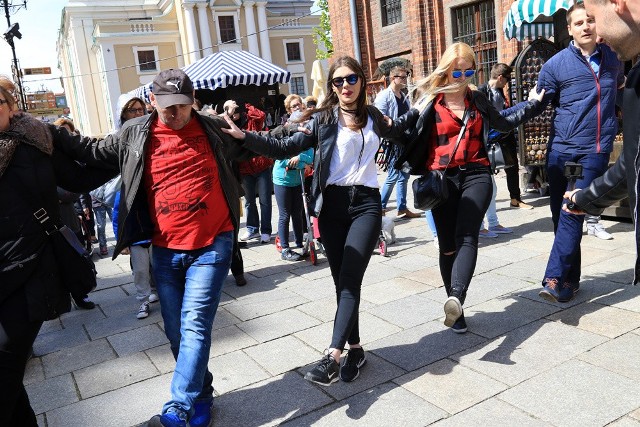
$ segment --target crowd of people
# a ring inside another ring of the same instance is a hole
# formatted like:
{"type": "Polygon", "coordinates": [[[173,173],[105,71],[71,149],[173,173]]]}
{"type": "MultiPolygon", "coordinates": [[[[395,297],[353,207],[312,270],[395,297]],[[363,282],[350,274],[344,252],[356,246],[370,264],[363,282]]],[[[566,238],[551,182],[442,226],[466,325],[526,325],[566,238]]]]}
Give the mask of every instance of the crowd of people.
{"type": "MultiPolygon", "coordinates": [[[[272,192],[279,208],[277,235],[282,261],[298,261],[306,255],[293,249],[303,247],[303,189],[307,180],[310,210],[319,228],[335,288],[336,307],[332,333],[325,354],[303,378],[321,385],[357,380],[368,359],[361,342],[359,311],[363,281],[395,185],[398,219],[423,216],[407,208],[407,183],[411,176],[442,171],[449,198],[426,214],[439,254],[440,275],[446,293],[444,324],[457,334],[468,331],[463,308],[476,266],[479,237],[511,233],[495,216],[495,179],[486,144],[497,138],[516,154],[513,128],[541,113],[550,102],[556,110],[550,138],[547,167],[551,214],[555,235],[539,296],[560,304],[572,300],[580,287],[580,247],[585,212],[593,215],[591,233],[596,236],[597,217],[606,206],[628,195],[637,200],[637,126],[634,120],[624,120],[624,154],[607,170],[617,125],[615,110],[618,89],[624,88],[624,117],[634,116],[639,106],[637,65],[625,79],[621,61],[640,54],[640,36],[627,23],[640,27],[640,8],[619,0],[586,0],[567,11],[567,24],[574,41],[544,65],[528,100],[509,107],[503,90],[512,70],[505,64],[495,64],[487,84],[477,89],[471,84],[478,65],[472,48],[461,41],[447,47],[433,72],[417,82],[412,93],[405,92],[410,69],[399,65],[388,71],[389,88],[379,94],[374,105],[367,105],[366,74],[357,60],[347,56],[335,58],[329,70],[324,100],[290,95],[284,99],[286,118],[268,127],[267,113],[240,99],[227,100],[220,111],[200,107],[190,78],[182,70],[163,70],[154,79],[149,102],[124,94],[118,101],[116,130],[102,139],[80,135],[67,118],[49,126],[16,109],[15,89],[8,78],[0,78],[0,196],[13,202],[0,205],[0,374],[5,411],[0,411],[0,425],[38,425],[22,381],[29,352],[43,322],[70,310],[72,299],[79,308],[95,308],[87,295],[71,295],[59,270],[49,237],[54,230],[43,230],[39,220],[42,211],[70,229],[90,245],[93,235],[88,224],[95,215],[99,255],[109,254],[104,225],[110,216],[116,239],[111,255],[129,254],[138,303],[137,318],[148,317],[151,303],[159,302],[165,332],[176,363],[170,387],[170,398],[148,426],[209,426],[213,401],[213,377],[208,367],[213,324],[225,279],[231,269],[237,285],[247,285],[240,248],[249,241],[271,244],[272,192]],[[565,173],[566,161],[583,166],[574,191],[565,173]],[[379,151],[385,144],[389,150],[383,163],[388,172],[381,191],[378,182],[379,151]],[[598,42],[595,23],[607,20],[608,26],[597,28],[608,44],[598,42]],[[240,233],[243,196],[247,229],[240,233]]],[[[505,169],[511,208],[533,209],[521,199],[517,166],[505,169]]]]}

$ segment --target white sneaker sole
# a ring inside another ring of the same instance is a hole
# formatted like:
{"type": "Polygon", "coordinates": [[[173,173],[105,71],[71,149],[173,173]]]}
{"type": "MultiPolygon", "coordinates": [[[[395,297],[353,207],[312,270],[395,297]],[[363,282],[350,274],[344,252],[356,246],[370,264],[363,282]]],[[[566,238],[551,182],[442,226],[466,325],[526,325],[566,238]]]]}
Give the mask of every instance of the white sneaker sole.
{"type": "Polygon", "coordinates": [[[452,327],[455,322],[462,314],[462,307],[457,297],[449,297],[446,301],[444,305],[445,318],[444,325],[448,327],[452,327]]]}
{"type": "Polygon", "coordinates": [[[304,379],[306,380],[322,386],[329,386],[335,382],[337,382],[339,379],[339,375],[337,374],[332,378],[331,377],[330,382],[326,383],[318,381],[312,378],[305,375],[304,379]]]}

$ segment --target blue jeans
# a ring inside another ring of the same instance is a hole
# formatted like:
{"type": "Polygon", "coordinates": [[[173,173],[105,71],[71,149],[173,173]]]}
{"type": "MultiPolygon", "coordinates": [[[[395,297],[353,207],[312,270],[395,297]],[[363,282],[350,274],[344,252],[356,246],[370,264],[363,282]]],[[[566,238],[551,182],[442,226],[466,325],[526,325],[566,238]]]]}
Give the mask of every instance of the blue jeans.
{"type": "Polygon", "coordinates": [[[434,239],[436,239],[438,236],[436,227],[432,212],[430,210],[425,212],[425,217],[429,228],[431,232],[434,239]]]}
{"type": "Polygon", "coordinates": [[[242,186],[245,193],[246,227],[251,234],[260,231],[261,234],[272,234],[271,218],[273,183],[272,185],[271,167],[256,175],[242,175],[242,186]],[[256,192],[258,193],[260,208],[260,216],[259,218],[256,202],[256,192]]]}
{"type": "MultiPolygon", "coordinates": [[[[492,175],[493,190],[491,200],[487,209],[486,216],[485,214],[488,224],[488,228],[492,228],[498,226],[499,222],[497,214],[496,200],[497,192],[497,187],[494,176],[492,175]]],[[[484,218],[481,225],[481,229],[485,229],[485,224],[484,218]]]]}
{"type": "Polygon", "coordinates": [[[381,194],[382,208],[385,209],[394,187],[397,182],[396,195],[397,208],[399,211],[407,208],[407,185],[410,175],[408,172],[403,172],[390,166],[387,177],[382,187],[381,194]]]}
{"type": "Polygon", "coordinates": [[[576,180],[575,188],[587,188],[592,181],[603,174],[607,170],[610,153],[576,154],[562,153],[552,150],[548,154],[547,166],[549,186],[550,205],[554,228],[555,236],[545,273],[544,278],[556,279],[561,283],[568,282],[572,284],[579,283],[581,272],[580,266],[581,262],[580,246],[584,219],[584,215],[576,215],[565,212],[561,209],[564,202],[563,195],[566,190],[570,189],[570,185],[564,174],[564,165],[566,161],[579,162],[583,167],[582,178],[576,180]]]}
{"type": "Polygon", "coordinates": [[[96,219],[98,240],[100,248],[106,248],[107,246],[105,230],[106,226],[106,216],[108,215],[110,220],[112,220],[112,209],[108,206],[102,205],[98,207],[93,207],[94,214],[96,219]]]}
{"type": "Polygon", "coordinates": [[[153,261],[152,266],[161,305],[161,312],[164,323],[165,333],[170,342],[170,346],[177,363],[171,384],[171,400],[164,405],[163,413],[173,412],[181,416],[193,416],[193,405],[196,399],[213,399],[212,375],[207,368],[210,351],[212,326],[220,299],[221,290],[230,268],[233,244],[233,231],[219,233],[212,244],[203,248],[194,250],[175,250],[154,246],[152,253],[153,261]]]}

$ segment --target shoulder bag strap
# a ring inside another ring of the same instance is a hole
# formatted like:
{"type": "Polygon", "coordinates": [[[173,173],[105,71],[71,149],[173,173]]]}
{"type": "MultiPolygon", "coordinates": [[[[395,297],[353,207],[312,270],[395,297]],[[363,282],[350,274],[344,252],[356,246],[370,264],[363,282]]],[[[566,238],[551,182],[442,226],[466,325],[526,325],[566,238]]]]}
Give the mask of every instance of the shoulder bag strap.
{"type": "Polygon", "coordinates": [[[459,146],[461,140],[466,130],[467,125],[470,113],[469,109],[470,111],[471,106],[464,110],[465,111],[463,115],[463,120],[462,118],[463,124],[459,134],[457,138],[456,144],[447,164],[445,168],[446,169],[448,168],[450,163],[454,157],[457,150],[459,146]]]}

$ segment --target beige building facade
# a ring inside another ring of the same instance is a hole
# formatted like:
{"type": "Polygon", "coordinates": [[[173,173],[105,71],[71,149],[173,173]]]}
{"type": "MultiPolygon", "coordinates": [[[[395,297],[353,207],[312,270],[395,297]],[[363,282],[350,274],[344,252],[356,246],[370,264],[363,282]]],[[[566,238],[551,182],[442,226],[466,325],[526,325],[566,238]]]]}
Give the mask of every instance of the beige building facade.
{"type": "Polygon", "coordinates": [[[245,50],[290,72],[291,82],[279,86],[280,93],[310,95],[313,84],[309,76],[315,56],[314,29],[319,23],[319,16],[309,14],[313,0],[280,1],[206,0],[106,0],[78,1],[70,0],[62,12],[61,27],[57,43],[59,63],[72,117],[83,134],[93,136],[105,135],[113,129],[116,103],[119,96],[152,81],[154,76],[163,69],[184,67],[212,53],[224,50],[245,50]]]}

